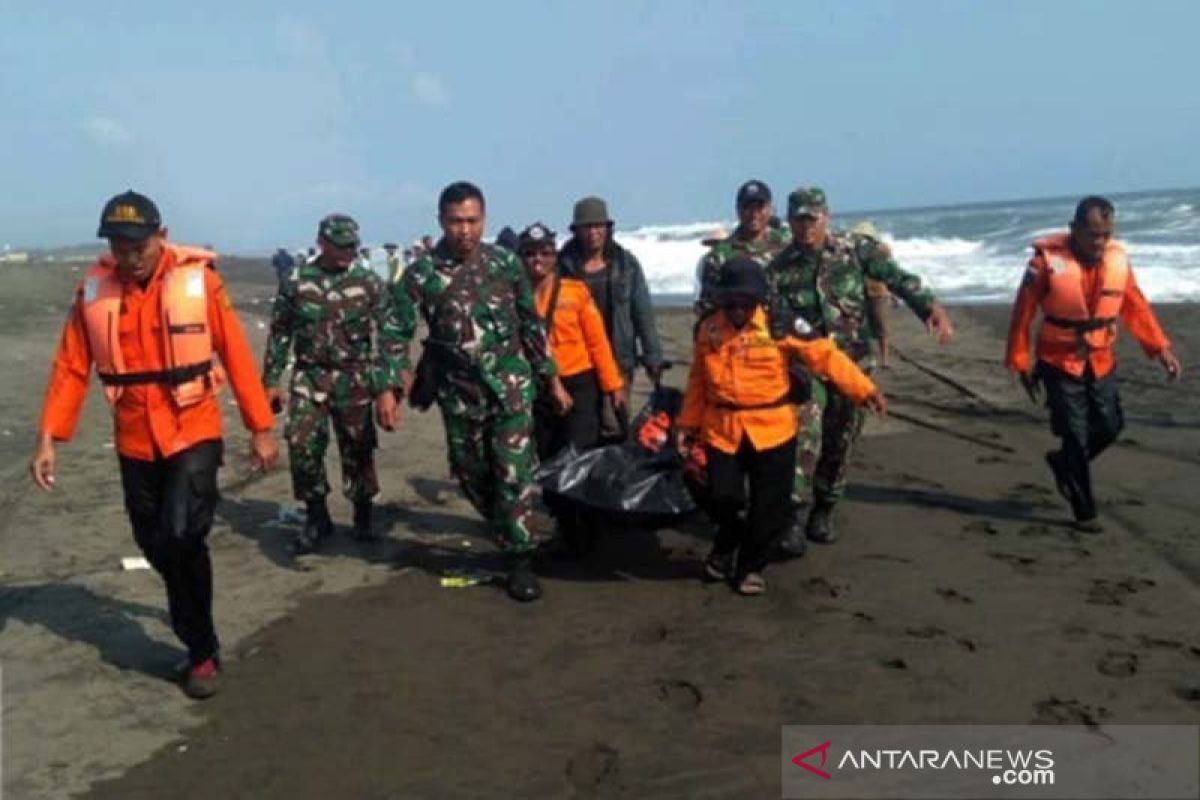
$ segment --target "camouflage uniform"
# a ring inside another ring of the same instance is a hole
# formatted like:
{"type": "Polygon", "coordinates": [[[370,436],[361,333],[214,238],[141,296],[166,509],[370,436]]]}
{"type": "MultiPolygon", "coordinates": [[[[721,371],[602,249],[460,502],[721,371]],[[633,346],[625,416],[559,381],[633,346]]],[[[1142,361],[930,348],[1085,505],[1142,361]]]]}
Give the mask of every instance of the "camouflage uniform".
{"type": "MultiPolygon", "coordinates": [[[[899,268],[886,244],[870,236],[829,230],[823,249],[806,253],[793,244],[784,249],[767,267],[772,317],[781,320],[803,319],[820,335],[832,335],[839,346],[868,372],[873,364],[869,343],[873,333],[868,313],[869,303],[865,283],[868,278],[882,282],[922,319],[927,318],[936,299],[917,277],[899,268]]],[[[810,482],[817,501],[835,502],[845,491],[845,474],[852,448],[862,428],[865,413],[825,382],[813,379],[813,400],[802,409],[794,497],[797,502],[806,501],[810,482]]]]}
{"type": "Polygon", "coordinates": [[[344,495],[356,504],[370,502],[380,491],[372,453],[378,442],[372,415],[373,401],[380,393],[402,387],[402,373],[410,369],[398,315],[385,284],[368,268],[357,261],[346,270],[326,269],[321,258],[295,268],[275,299],[263,370],[263,382],[269,389],[278,385],[294,344],[295,362],[291,378],[286,431],[294,496],[305,501],[322,501],[330,490],[323,461],[329,440],[328,421],[331,417],[341,457],[344,495]]]}
{"type": "Polygon", "coordinates": [[[450,468],[472,505],[492,526],[508,552],[521,553],[534,549],[529,527],[533,491],[532,404],[536,393],[535,380],[554,376],[557,367],[550,357],[546,332],[536,312],[534,299],[526,274],[513,253],[485,243],[469,261],[458,259],[443,241],[408,267],[393,291],[406,342],[415,335],[417,308],[430,331],[425,345],[437,359],[437,401],[443,416],[450,468]]]}
{"type": "Polygon", "coordinates": [[[734,230],[733,234],[714,244],[701,259],[697,268],[697,274],[700,290],[694,309],[697,319],[702,319],[712,313],[716,307],[712,299],[712,293],[718,282],[722,265],[735,255],[749,257],[764,267],[790,243],[791,237],[789,230],[768,227],[765,237],[758,241],[747,240],[740,235],[740,228],[734,230]]]}

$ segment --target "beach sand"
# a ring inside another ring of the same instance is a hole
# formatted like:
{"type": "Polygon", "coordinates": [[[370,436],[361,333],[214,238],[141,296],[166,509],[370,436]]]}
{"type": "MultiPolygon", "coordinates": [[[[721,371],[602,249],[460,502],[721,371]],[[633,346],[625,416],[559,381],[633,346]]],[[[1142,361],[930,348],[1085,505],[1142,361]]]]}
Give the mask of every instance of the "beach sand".
{"type": "MultiPolygon", "coordinates": [[[[437,578],[448,567],[500,564],[486,531],[448,477],[439,417],[407,413],[402,433],[382,436],[383,542],[363,547],[348,540],[349,506],[339,497],[331,504],[342,531],[320,555],[293,560],[285,545],[294,527],[287,469],[249,477],[244,455],[247,438],[230,406],[223,499],[211,540],[217,579],[216,615],[228,665],[222,694],[199,705],[165,679],[182,652],[168,629],[162,585],[151,571],[122,571],[121,557],[137,555],[124,513],[106,409],[94,391],[76,440],[61,448],[58,491],[43,497],[24,474],[51,355],[81,265],[2,265],[0,311],[0,643],[3,789],[11,798],[374,797],[765,797],[779,794],[781,725],[792,723],[1156,723],[1200,721],[1200,406],[1197,402],[1200,309],[1190,304],[1158,308],[1185,364],[1184,381],[1171,386],[1125,335],[1121,351],[1127,433],[1094,468],[1105,533],[1074,533],[1041,457],[1054,443],[1044,418],[1000,367],[1007,308],[955,308],[959,338],[939,348],[905,310],[893,314],[899,358],[879,376],[896,414],[870,424],[855,457],[849,497],[837,513],[842,540],[768,571],[769,594],[750,600],[696,579],[711,534],[702,518],[661,532],[616,529],[585,562],[544,564],[545,600],[529,607],[510,602],[499,586],[441,589],[437,578]]],[[[265,265],[230,263],[224,267],[250,336],[260,353],[273,282],[265,265]]],[[[665,310],[659,318],[678,386],[685,380],[690,314],[665,310]]]]}

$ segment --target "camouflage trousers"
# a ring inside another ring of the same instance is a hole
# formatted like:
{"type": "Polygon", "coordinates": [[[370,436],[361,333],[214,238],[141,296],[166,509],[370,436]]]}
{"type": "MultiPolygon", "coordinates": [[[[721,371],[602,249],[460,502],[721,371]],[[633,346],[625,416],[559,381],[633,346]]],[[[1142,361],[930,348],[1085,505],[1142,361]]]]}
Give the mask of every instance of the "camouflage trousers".
{"type": "Polygon", "coordinates": [[[844,495],[848,468],[852,450],[861,432],[866,412],[824,381],[812,378],[812,399],[798,407],[798,446],[792,498],[794,504],[803,505],[809,501],[810,490],[815,501],[836,502],[844,495]]]}
{"type": "Polygon", "coordinates": [[[533,421],[529,411],[513,413],[498,409],[483,417],[468,416],[442,412],[446,436],[450,469],[473,507],[489,522],[506,551],[513,553],[527,552],[535,548],[529,528],[534,493],[533,474],[535,464],[532,433],[533,421]]]}
{"type": "Polygon", "coordinates": [[[324,499],[330,491],[325,468],[325,456],[329,441],[329,423],[331,419],[338,444],[342,471],[342,493],[353,503],[369,502],[379,494],[379,485],[373,453],[377,445],[377,434],[372,414],[373,406],[370,400],[344,404],[315,400],[310,397],[293,393],[289,400],[288,419],[285,432],[288,445],[290,468],[294,495],[298,500],[308,501],[324,499]]]}

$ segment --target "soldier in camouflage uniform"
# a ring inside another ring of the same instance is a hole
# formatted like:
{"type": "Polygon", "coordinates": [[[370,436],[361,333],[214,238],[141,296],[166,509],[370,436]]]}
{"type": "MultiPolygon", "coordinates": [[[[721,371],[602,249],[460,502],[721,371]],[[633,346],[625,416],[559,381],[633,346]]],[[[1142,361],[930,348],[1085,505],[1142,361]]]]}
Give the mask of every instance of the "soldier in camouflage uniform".
{"type": "Polygon", "coordinates": [[[342,492],[354,505],[354,537],[372,539],[372,503],[379,490],[373,452],[378,443],[371,408],[380,427],[391,431],[399,421],[398,395],[409,367],[400,321],[387,286],[356,258],[359,239],[357,223],[347,215],[333,214],[321,220],[318,231],[319,257],[295,268],[275,299],[264,361],[263,380],[276,410],[281,400],[280,380],[294,345],[295,361],[290,384],[286,432],[294,496],[306,503],[308,520],[292,546],[297,553],[311,552],[319,540],[334,530],[325,499],[330,490],[323,461],[329,440],[328,423],[332,419],[342,463],[342,492]]]}
{"type": "Polygon", "coordinates": [[[694,306],[697,323],[716,309],[712,294],[718,285],[722,265],[736,255],[746,256],[764,266],[791,242],[790,232],[769,225],[773,213],[771,192],[766,184],[757,180],[750,180],[743,184],[736,194],[735,205],[739,223],[732,234],[714,243],[698,264],[697,273],[699,296],[694,306]]]}
{"type": "Polygon", "coordinates": [[[432,390],[443,416],[451,471],[476,510],[490,523],[509,555],[508,594],[519,601],[538,600],[542,592],[530,564],[534,545],[529,528],[533,492],[532,405],[540,380],[557,396],[564,394],[525,271],[512,252],[481,242],[486,212],[483,194],[471,183],[459,182],[446,187],[439,200],[439,220],[445,235],[434,247],[406,269],[394,292],[406,341],[415,335],[417,308],[430,330],[411,396],[414,403],[432,390]]]}
{"type": "MultiPolygon", "coordinates": [[[[839,347],[868,370],[871,366],[870,343],[872,336],[865,282],[867,278],[882,282],[917,314],[944,344],[954,334],[949,316],[921,280],[897,266],[887,246],[876,238],[828,229],[829,213],[825,194],[820,188],[800,187],[788,197],[788,215],[794,242],[771,261],[767,268],[773,324],[781,328],[811,330],[814,335],[833,336],[839,347]]],[[[797,479],[811,474],[814,505],[802,526],[799,519],[781,545],[785,553],[803,552],[803,537],[821,543],[831,543],[836,537],[832,522],[832,511],[843,494],[851,450],[860,432],[865,415],[827,383],[813,380],[813,395],[822,411],[801,425],[797,479]]]]}

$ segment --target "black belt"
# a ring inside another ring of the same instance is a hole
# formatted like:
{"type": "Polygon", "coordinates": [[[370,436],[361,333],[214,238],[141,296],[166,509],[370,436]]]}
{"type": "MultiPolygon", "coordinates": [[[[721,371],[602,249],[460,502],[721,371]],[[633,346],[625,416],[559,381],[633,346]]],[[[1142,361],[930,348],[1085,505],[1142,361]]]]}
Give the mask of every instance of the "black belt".
{"type": "Polygon", "coordinates": [[[121,373],[115,374],[97,373],[103,385],[120,387],[147,384],[165,384],[169,386],[178,386],[208,374],[212,369],[213,364],[211,360],[182,367],[164,370],[121,373]]]}
{"type": "Polygon", "coordinates": [[[1116,321],[1116,317],[1092,318],[1085,320],[1071,320],[1050,316],[1045,316],[1043,320],[1053,325],[1083,333],[1087,333],[1102,329],[1113,325],[1116,321]]]}

